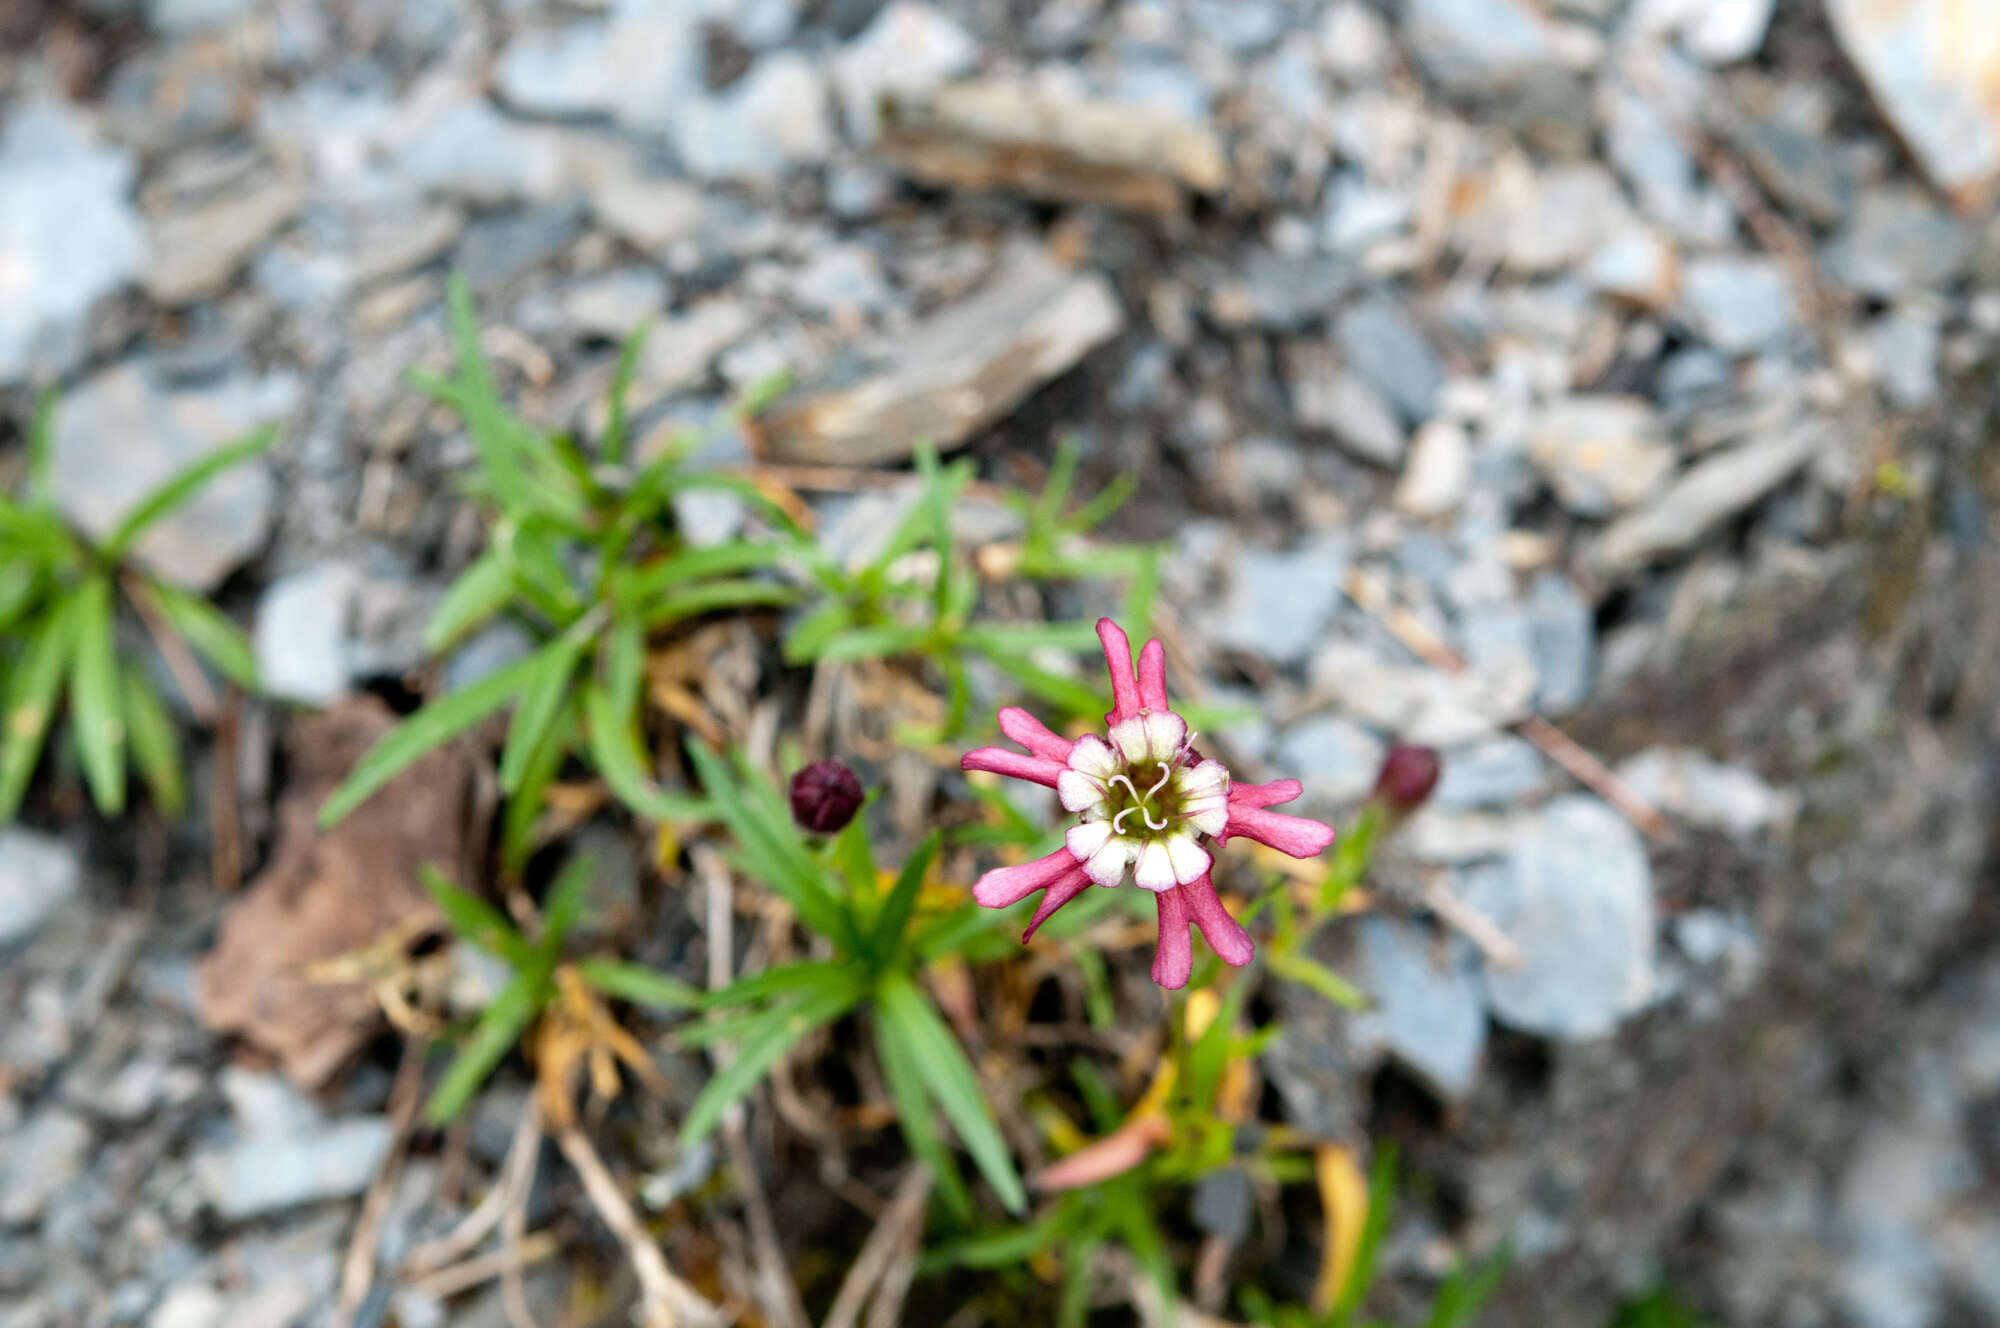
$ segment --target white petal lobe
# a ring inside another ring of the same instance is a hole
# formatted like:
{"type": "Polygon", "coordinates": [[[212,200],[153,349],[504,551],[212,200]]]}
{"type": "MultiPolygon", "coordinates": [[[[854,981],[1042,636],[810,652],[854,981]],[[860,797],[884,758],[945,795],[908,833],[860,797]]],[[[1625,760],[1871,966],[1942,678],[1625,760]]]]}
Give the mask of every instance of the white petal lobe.
{"type": "Polygon", "coordinates": [[[1178,884],[1169,850],[1163,842],[1155,840],[1147,843],[1139,853],[1134,876],[1136,883],[1142,888],[1156,892],[1162,892],[1172,888],[1178,884]]]}

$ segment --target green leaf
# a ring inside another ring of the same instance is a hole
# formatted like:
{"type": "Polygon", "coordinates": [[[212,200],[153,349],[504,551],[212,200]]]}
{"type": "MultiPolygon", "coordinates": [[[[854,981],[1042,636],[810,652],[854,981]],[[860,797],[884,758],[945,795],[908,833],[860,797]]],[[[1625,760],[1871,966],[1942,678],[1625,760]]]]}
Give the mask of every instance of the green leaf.
{"type": "Polygon", "coordinates": [[[1058,1304],[1057,1328],[1085,1328],[1090,1307],[1093,1267],[1097,1251],[1103,1243],[1102,1238],[1094,1233],[1072,1240],[1064,1250],[1064,1277],[1058,1304]]]}
{"type": "Polygon", "coordinates": [[[502,611],[513,598],[515,588],[509,564],[494,550],[489,548],[476,559],[452,582],[425,628],[421,644],[432,655],[440,652],[502,611]]]}
{"type": "Polygon", "coordinates": [[[908,626],[892,625],[856,628],[836,633],[821,646],[816,657],[829,662],[846,662],[898,656],[915,649],[931,636],[933,630],[927,625],[908,626]]]}
{"type": "Polygon", "coordinates": [[[537,657],[531,654],[435,701],[410,716],[373,745],[322,808],[318,820],[321,830],[333,826],[420,758],[469,729],[508,702],[532,680],[537,657]]]}
{"type": "Polygon", "coordinates": [[[590,638],[582,623],[542,646],[531,657],[536,663],[511,720],[499,770],[499,780],[502,790],[510,795],[518,791],[533,757],[562,713],[577,666],[590,638]]]}
{"type": "Polygon", "coordinates": [[[796,589],[776,582],[743,578],[728,578],[710,581],[687,587],[663,596],[647,607],[645,617],[649,626],[658,627],[718,610],[784,606],[794,602],[800,595],[796,589]]]}
{"type": "Polygon", "coordinates": [[[875,1017],[876,1046],[887,1086],[898,1114],[898,1123],[913,1156],[930,1168],[942,1198],[956,1219],[967,1222],[972,1216],[971,1198],[937,1126],[917,1061],[919,1052],[908,1043],[906,1034],[878,1010],[875,1017]]]}
{"type": "Polygon", "coordinates": [[[1354,1010],[1365,1010],[1370,1003],[1366,994],[1345,979],[1319,963],[1295,951],[1284,952],[1272,951],[1267,957],[1269,966],[1276,975],[1301,983],[1337,1006],[1354,1010]]]}
{"type": "Polygon", "coordinates": [[[1036,534],[1053,533],[1059,521],[1077,472],[1081,455],[1081,448],[1074,434],[1065,434],[1058,442],[1056,453],[1041,491],[1030,506],[1030,528],[1036,534]]]}
{"type": "Polygon", "coordinates": [[[692,986],[642,965],[601,958],[580,961],[575,967],[585,982],[607,996],[650,1008],[663,1009],[699,1009],[702,1003],[703,993],[692,986]]]}
{"type": "Polygon", "coordinates": [[[48,509],[54,505],[54,491],[52,467],[54,414],[57,397],[56,389],[52,385],[43,387],[38,394],[26,436],[27,470],[27,497],[29,506],[38,509],[48,509]]]}
{"type": "Polygon", "coordinates": [[[18,558],[0,549],[0,633],[8,632],[38,601],[41,589],[42,571],[36,562],[24,557],[18,558]]]}
{"type": "Polygon", "coordinates": [[[1098,643],[1093,624],[1078,621],[1050,623],[1013,622],[1005,623],[984,623],[968,626],[959,633],[959,640],[963,645],[989,653],[1022,656],[1041,650],[1084,652],[1094,649],[1098,643]]]}
{"type": "Polygon", "coordinates": [[[1098,525],[1124,504],[1137,487],[1136,478],[1129,473],[1121,473],[1108,485],[1062,523],[1068,531],[1079,533],[1086,532],[1098,525]]]}
{"type": "Polygon", "coordinates": [[[71,723],[85,778],[99,811],[112,817],[123,811],[126,791],[125,723],[114,639],[113,602],[109,575],[100,573],[87,579],[74,593],[76,620],[70,682],[71,723]]]}
{"type": "Polygon", "coordinates": [[[278,432],[276,423],[261,428],[239,441],[210,452],[182,470],[146,497],[124,517],[100,547],[106,561],[114,563],[122,561],[131,545],[151,523],[188,500],[194,493],[216,475],[266,451],[276,439],[278,432]]]}
{"type": "Polygon", "coordinates": [[[587,745],[594,767],[621,803],[637,814],[657,821],[691,821],[706,814],[709,806],[700,799],[666,793],[652,780],[630,711],[621,714],[607,688],[593,677],[584,683],[583,706],[587,745]]]}
{"type": "Polygon", "coordinates": [[[1006,916],[1003,912],[969,904],[934,921],[917,933],[911,944],[912,949],[922,960],[931,961],[947,955],[957,955],[975,941],[988,935],[1001,925],[1006,916]]]}
{"type": "Polygon", "coordinates": [[[713,547],[686,551],[634,570],[619,590],[619,603],[641,603],[684,587],[686,583],[713,577],[773,567],[782,561],[788,550],[782,544],[734,541],[713,547]]]}
{"type": "Polygon", "coordinates": [[[536,952],[544,965],[552,968],[559,957],[562,945],[584,914],[594,873],[594,863],[588,855],[576,854],[569,859],[550,888],[543,905],[541,933],[535,945],[536,952]]]}
{"type": "Polygon", "coordinates": [[[626,425],[627,397],[638,360],[650,331],[650,320],[641,322],[624,343],[614,373],[609,396],[609,416],[601,450],[604,461],[615,465],[623,463],[626,453],[626,425]]]}
{"type": "Polygon", "coordinates": [[[900,942],[915,908],[925,874],[939,850],[943,832],[933,829],[919,844],[906,862],[876,917],[870,948],[875,955],[885,957],[892,953],[900,942]]]}
{"type": "Polygon", "coordinates": [[[883,976],[877,990],[878,1008],[913,1054],[916,1066],[926,1086],[957,1131],[965,1147],[1010,1212],[1019,1213],[1026,1209],[1026,1193],[973,1069],[953,1035],[922,992],[906,974],[892,972],[883,976]]]}
{"type": "Polygon", "coordinates": [[[814,994],[800,1003],[767,1012],[756,1028],[745,1036],[732,1061],[717,1070],[699,1094],[678,1136],[678,1147],[687,1150],[714,1130],[728,1108],[746,1096],[777,1061],[810,1032],[836,1019],[857,1002],[861,990],[855,990],[814,994]]]}
{"type": "Polygon", "coordinates": [[[515,1045],[540,1009],[542,994],[537,983],[527,974],[518,974],[480,1016],[468,1041],[462,1046],[426,1106],[425,1117],[432,1126],[443,1126],[458,1116],[472,1096],[515,1045]]]}
{"type": "Polygon", "coordinates": [[[123,671],[123,706],[132,760],[148,788],[155,806],[167,816],[178,816],[185,806],[181,753],[175,723],[158,694],[139,668],[128,665],[123,671]]]}
{"type": "Polygon", "coordinates": [[[1017,654],[991,651],[988,656],[990,662],[1035,696],[1059,707],[1067,714],[1078,715],[1102,714],[1110,709],[1110,695],[1074,679],[1055,674],[1036,666],[1017,654]]]}
{"type": "Polygon", "coordinates": [[[545,801],[546,791],[559,772],[577,737],[576,703],[569,697],[527,761],[516,790],[508,797],[502,818],[501,850],[502,870],[517,877],[525,867],[531,848],[531,839],[545,801]]]}
{"type": "Polygon", "coordinates": [[[47,616],[26,643],[7,683],[4,715],[0,715],[0,824],[13,819],[34,770],[52,720],[76,631],[78,600],[71,597],[47,616]]]}
{"type": "Polygon", "coordinates": [[[982,1270],[1005,1269],[1020,1265],[1032,1257],[1052,1248],[1069,1234],[1070,1223],[1065,1218],[1064,1209],[1058,1208],[1028,1223],[1006,1227],[991,1234],[963,1239],[945,1244],[934,1256],[938,1263],[982,1270]]]}
{"type": "Polygon", "coordinates": [[[464,418],[480,458],[483,474],[502,506],[510,510],[535,510],[540,504],[524,473],[517,453],[518,441],[495,392],[483,350],[479,345],[477,324],[469,285],[461,272],[453,272],[447,283],[447,300],[450,326],[457,356],[457,378],[453,383],[426,385],[447,390],[439,393],[464,418]]]}
{"type": "Polygon", "coordinates": [[[808,926],[851,951],[860,945],[852,920],[829,889],[821,868],[806,848],[783,800],[757,775],[747,771],[742,783],[735,780],[722,760],[697,739],[690,738],[687,748],[712,810],[739,843],[748,874],[777,892],[791,904],[808,926]]]}
{"type": "Polygon", "coordinates": [[[1370,1172],[1367,1208],[1354,1262],[1332,1308],[1334,1322],[1347,1322],[1355,1313],[1373,1282],[1379,1250],[1392,1219],[1395,1199],[1396,1151],[1394,1145],[1385,1143],[1378,1148],[1370,1172]]]}
{"type": "Polygon", "coordinates": [[[1234,1027],[1254,983],[1239,977],[1222,996],[1214,1018],[1188,1051],[1184,1086],[1188,1101],[1204,1112],[1213,1107],[1215,1097],[1228,1062],[1234,1027]]]}
{"type": "Polygon", "coordinates": [[[614,622],[599,654],[606,694],[617,714],[630,717],[636,714],[642,688],[645,662],[646,628],[635,619],[619,619],[614,622]]]}
{"type": "Polygon", "coordinates": [[[208,600],[158,580],[148,579],[138,584],[135,594],[147,597],[178,635],[212,667],[246,691],[255,691],[258,685],[254,652],[247,634],[208,600]]]}
{"type": "Polygon", "coordinates": [[[1511,1263],[1512,1253],[1510,1246],[1505,1245],[1475,1266],[1458,1269],[1440,1288],[1427,1328],[1465,1328],[1497,1291],[1511,1263]]]}
{"type": "Polygon", "coordinates": [[[434,867],[427,864],[420,868],[421,883],[443,913],[456,935],[477,946],[501,957],[513,967],[524,971],[532,966],[535,958],[531,946],[507,918],[491,903],[459,887],[434,867]]]}
{"type": "Polygon", "coordinates": [[[791,963],[740,979],[723,988],[705,994],[699,999],[703,1009],[727,1008],[804,991],[859,991],[860,978],[852,963],[844,960],[815,960],[791,963]]]}

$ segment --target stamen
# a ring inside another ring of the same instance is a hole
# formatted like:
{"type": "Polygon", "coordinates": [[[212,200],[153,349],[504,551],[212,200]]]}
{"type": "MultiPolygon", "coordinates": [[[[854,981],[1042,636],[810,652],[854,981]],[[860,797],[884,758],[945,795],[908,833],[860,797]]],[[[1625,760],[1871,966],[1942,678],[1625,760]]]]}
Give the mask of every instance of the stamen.
{"type": "MultiPolygon", "coordinates": [[[[1167,829],[1168,822],[1164,819],[1158,822],[1154,821],[1150,807],[1142,804],[1140,809],[1147,825],[1151,829],[1157,831],[1167,829]]],[[[1127,811],[1132,810],[1127,807],[1127,811]]]]}
{"type": "Polygon", "coordinates": [[[1163,773],[1159,780],[1147,790],[1144,795],[1139,796],[1142,803],[1148,801],[1164,787],[1171,780],[1172,770],[1169,763],[1163,761],[1158,764],[1163,773]]]}
{"type": "Polygon", "coordinates": [[[1138,787],[1132,783],[1132,775],[1114,775],[1103,782],[1107,785],[1115,784],[1121,779],[1125,781],[1125,792],[1132,794],[1132,801],[1136,802],[1140,801],[1138,787]]]}
{"type": "Polygon", "coordinates": [[[1112,828],[1114,835],[1123,835],[1122,822],[1123,818],[1139,808],[1133,806],[1127,806],[1119,811],[1112,819],[1112,828]]]}

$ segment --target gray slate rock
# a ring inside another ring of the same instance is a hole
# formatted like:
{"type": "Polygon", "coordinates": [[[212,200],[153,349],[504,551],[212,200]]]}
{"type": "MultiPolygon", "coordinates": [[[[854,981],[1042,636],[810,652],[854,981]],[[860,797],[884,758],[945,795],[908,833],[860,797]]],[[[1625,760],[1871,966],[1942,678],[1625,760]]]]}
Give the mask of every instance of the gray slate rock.
{"type": "Polygon", "coordinates": [[[5,297],[0,299],[0,386],[69,372],[86,352],[90,316],[98,302],[138,275],[145,257],[145,235],[129,198],[135,168],[128,152],[96,145],[66,108],[54,103],[32,103],[13,108],[0,135],[0,273],[4,273],[5,297]]]}
{"type": "Polygon", "coordinates": [[[353,672],[350,629],[360,578],[356,568],[342,562],[326,562],[279,578],[265,590],[259,604],[252,638],[262,690],[274,697],[320,707],[329,704],[347,692],[353,672]]]}
{"type": "Polygon", "coordinates": [[[1536,414],[1529,426],[1528,455],[1565,507],[1582,516],[1603,517],[1630,507],[1654,495],[1666,482],[1678,459],[1650,403],[1641,397],[1603,395],[1570,397],[1549,403],[1536,414]]]}
{"type": "Polygon", "coordinates": [[[1487,1022],[1474,952],[1461,943],[1440,947],[1415,925],[1379,916],[1367,916],[1357,926],[1359,968],[1354,978],[1371,999],[1372,1007],[1352,1016],[1347,1027],[1350,1042],[1361,1055],[1381,1049],[1422,1077],[1446,1100],[1462,1099],[1473,1086],[1487,1040],[1487,1022]]]}
{"type": "Polygon", "coordinates": [[[257,251],[295,215],[306,199],[304,180],[278,174],[188,211],[170,213],[154,221],[151,228],[151,259],[143,281],[149,296],[163,304],[180,305],[216,295],[257,251]]]}
{"type": "Polygon", "coordinates": [[[495,67],[495,87],[505,104],[529,114],[559,117],[610,115],[618,105],[620,89],[606,78],[610,54],[607,24],[585,21],[558,28],[523,31],[510,40],[495,67]]]}
{"type": "Polygon", "coordinates": [[[832,59],[831,68],[848,134],[856,143],[870,144],[880,131],[882,97],[924,92],[974,67],[981,52],[977,41],[949,16],[922,0],[894,0],[879,11],[867,28],[832,59]]]}
{"type": "Polygon", "coordinates": [[[1442,773],[1432,798],[1438,807],[1453,809],[1509,807],[1544,789],[1546,780],[1543,758],[1533,745],[1517,737],[1505,736],[1442,754],[1442,773]]]}
{"type": "Polygon", "coordinates": [[[0,948],[29,940],[51,914],[79,892],[82,868],[75,852],[62,840],[20,826],[0,826],[0,948]]]}
{"type": "Polygon", "coordinates": [[[1306,797],[1316,802],[1339,803],[1359,802],[1372,790],[1387,748],[1367,729],[1344,716],[1328,714],[1310,718],[1290,728],[1277,743],[1278,762],[1289,775],[1304,782],[1306,797]]]}
{"type": "Polygon", "coordinates": [[[219,28],[242,20],[258,7],[259,0],[147,0],[147,22],[155,32],[171,35],[181,35],[219,28]]]}
{"type": "Polygon", "coordinates": [[[1817,431],[1802,424],[1770,436],[1713,453],[1688,470],[1659,498],[1617,520],[1586,552],[1587,561],[1599,575],[1614,580],[1633,573],[1657,559],[1686,550],[1702,540],[1719,525],[1754,504],[1801,469],[1821,447],[1817,431]]]}
{"type": "Polygon", "coordinates": [[[1203,633],[1214,646],[1254,653],[1280,666],[1303,662],[1317,646],[1342,597],[1341,585],[1352,554],[1350,542],[1337,536],[1322,536],[1299,550],[1283,553],[1248,548],[1230,560],[1227,587],[1221,598],[1202,615],[1203,633]]]}
{"type": "Polygon", "coordinates": [[[1386,298],[1374,298],[1343,311],[1335,322],[1335,339],[1350,368],[1383,393],[1410,426],[1418,425],[1431,417],[1437,393],[1444,381],[1444,366],[1421,332],[1411,322],[1399,304],[1386,298]]]}
{"type": "Polygon", "coordinates": [[[393,1130],[386,1116],[360,1116],[330,1119],[276,1076],[237,1071],[225,1074],[223,1086],[237,1118],[239,1135],[234,1142],[198,1153],[191,1164],[203,1197],[225,1221],[238,1221],[311,1203],[354,1196],[368,1186],[389,1146],[393,1130]]]}
{"type": "Polygon", "coordinates": [[[1861,294],[1891,300],[1914,290],[1934,290],[1947,286],[1966,272],[1973,255],[1974,237],[1970,229],[1915,187],[1871,189],[1862,195],[1845,228],[1826,248],[1823,260],[1828,270],[1861,294]]]}
{"type": "MultiPolygon", "coordinates": [[[[52,457],[53,485],[58,506],[79,528],[98,539],[110,534],[125,514],[160,485],[203,456],[290,412],[298,395],[298,380],[288,375],[230,377],[212,385],[184,388],[160,383],[154,365],[129,360],[97,375],[66,396],[56,413],[52,457]]],[[[210,592],[235,568],[262,548],[272,520],[275,496],[271,475],[262,459],[253,459],[213,477],[192,498],[151,525],[134,546],[134,555],[157,575],[192,590],[210,592]]]]}
{"type": "Polygon", "coordinates": [[[1549,22],[1524,0],[1411,0],[1404,8],[1404,36],[1427,73],[1451,91],[1466,94],[1494,94],[1518,91],[1563,69],[1549,22]]]}
{"type": "Polygon", "coordinates": [[[1772,260],[1760,258],[1706,256],[1689,261],[1685,269],[1682,287],[1684,311],[1695,330],[1711,345],[1726,354],[1741,355],[1761,350],[1780,338],[1795,325],[1795,294],[1781,268],[1772,260]]]}
{"type": "Polygon", "coordinates": [[[69,1186],[84,1170],[92,1143],[92,1132],[85,1122],[64,1110],[49,1108],[39,1112],[13,1133],[0,1138],[0,1228],[22,1226],[35,1221],[52,1198],[69,1186]]]}
{"type": "Polygon", "coordinates": [[[1552,570],[1538,575],[1529,587],[1525,605],[1529,618],[1531,643],[1539,682],[1536,699],[1538,709],[1549,715],[1561,715],[1581,705],[1589,697],[1595,666],[1595,616],[1589,604],[1566,576],[1552,570]]]}
{"type": "Polygon", "coordinates": [[[1479,870],[1468,884],[1467,900],[1500,927],[1520,951],[1522,963],[1510,970],[1489,965],[1484,971],[1487,1004],[1501,1022],[1525,1032],[1566,1040],[1588,1040],[1611,1032],[1621,1019],[1646,1006],[1654,991],[1655,916],[1649,860],[1637,831],[1611,808],[1589,795],[1567,795],[1517,824],[1505,867],[1479,870]]]}
{"type": "Polygon", "coordinates": [[[436,107],[398,138],[394,163],[400,172],[421,189],[483,207],[551,198],[561,187],[565,171],[561,153],[546,129],[514,123],[485,101],[468,99],[436,107]]]}
{"type": "Polygon", "coordinates": [[[743,78],[718,97],[689,102],[675,122],[676,146],[689,171],[699,178],[769,182],[794,166],[820,164],[833,150],[835,140],[826,112],[827,83],[819,66],[798,53],[786,51],[764,56],[743,78]]]}

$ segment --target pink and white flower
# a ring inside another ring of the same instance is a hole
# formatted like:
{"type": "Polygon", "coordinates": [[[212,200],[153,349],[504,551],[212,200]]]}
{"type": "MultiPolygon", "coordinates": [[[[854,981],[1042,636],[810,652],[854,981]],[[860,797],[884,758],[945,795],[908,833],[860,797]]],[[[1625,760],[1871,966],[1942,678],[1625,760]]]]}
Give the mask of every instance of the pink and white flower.
{"type": "Polygon", "coordinates": [[[975,899],[985,907],[1009,907],[1038,890],[1044,893],[1022,940],[1089,886],[1116,887],[1128,879],[1156,896],[1160,935],[1151,975],[1163,988],[1180,989],[1192,973],[1191,925],[1199,927],[1215,953],[1230,965],[1245,965],[1255,953],[1251,938],[1222,905],[1212,884],[1210,846],[1240,835],[1300,858],[1316,857],[1332,843],[1336,832],[1320,822],[1267,810],[1298,797],[1303,787],[1294,779],[1262,784],[1236,784],[1220,761],[1200,755],[1185,720],[1169,708],[1164,679],[1164,649],[1156,638],[1140,651],[1135,675],[1128,637],[1109,617],[1096,624],[1110,674],[1114,702],[1104,737],[1061,738],[1020,707],[999,710],[999,729],[1026,753],[990,746],[965,753],[962,769],[991,771],[1055,788],[1066,811],[1079,816],[1060,850],[1033,862],[986,872],[974,886],[975,899]]]}

